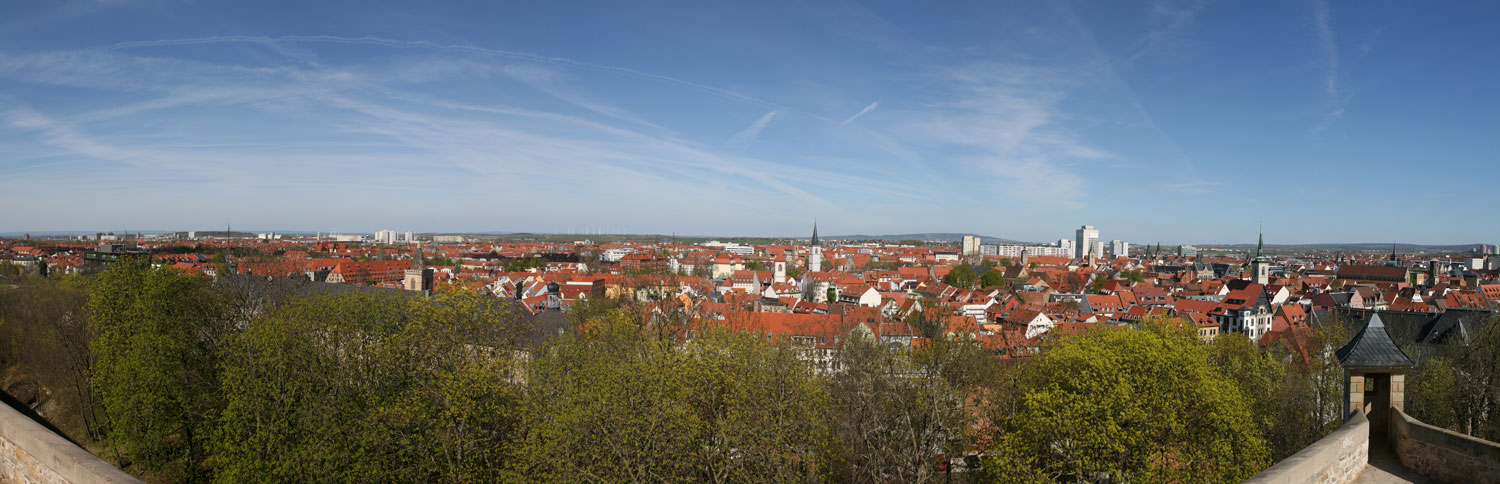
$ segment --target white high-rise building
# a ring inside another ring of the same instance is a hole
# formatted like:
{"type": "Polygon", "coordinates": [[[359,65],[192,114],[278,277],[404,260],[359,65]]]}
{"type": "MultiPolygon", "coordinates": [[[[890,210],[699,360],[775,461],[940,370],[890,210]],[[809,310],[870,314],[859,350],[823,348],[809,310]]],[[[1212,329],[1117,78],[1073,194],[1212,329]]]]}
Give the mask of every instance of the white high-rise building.
{"type": "Polygon", "coordinates": [[[1064,238],[1059,240],[1057,246],[1067,257],[1072,257],[1076,254],[1075,241],[1064,238]]]}
{"type": "Polygon", "coordinates": [[[388,230],[381,230],[375,233],[374,241],[377,243],[392,244],[396,242],[396,232],[393,230],[386,229],[388,230]]]}
{"type": "Polygon", "coordinates": [[[414,232],[410,231],[406,231],[404,235],[404,242],[408,242],[408,243],[416,241],[414,232]]]}
{"type": "Polygon", "coordinates": [[[1075,258],[1083,259],[1092,256],[1098,257],[1102,255],[1102,247],[1099,243],[1099,231],[1093,226],[1085,225],[1076,231],[1076,235],[1075,258]]]}
{"type": "Polygon", "coordinates": [[[966,235],[962,237],[962,255],[967,256],[980,254],[980,244],[981,246],[980,238],[976,236],[966,235]]]}
{"type": "Polygon", "coordinates": [[[1116,257],[1128,257],[1129,253],[1129,243],[1121,240],[1113,240],[1110,242],[1111,254],[1116,257]]]}

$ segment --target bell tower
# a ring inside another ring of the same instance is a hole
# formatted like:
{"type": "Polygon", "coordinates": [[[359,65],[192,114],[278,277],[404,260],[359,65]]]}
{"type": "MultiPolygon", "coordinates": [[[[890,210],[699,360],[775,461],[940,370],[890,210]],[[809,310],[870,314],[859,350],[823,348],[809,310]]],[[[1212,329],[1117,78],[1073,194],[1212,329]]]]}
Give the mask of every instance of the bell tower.
{"type": "Polygon", "coordinates": [[[809,272],[817,272],[821,271],[822,253],[817,231],[817,225],[815,221],[810,243],[808,269],[809,272]]]}
{"type": "Polygon", "coordinates": [[[1269,262],[1265,257],[1263,251],[1264,240],[1263,233],[1263,226],[1262,226],[1255,256],[1251,264],[1252,274],[1252,283],[1264,285],[1269,284],[1269,262]]]}
{"type": "Polygon", "coordinates": [[[419,291],[425,293],[430,292],[432,288],[433,270],[426,268],[421,244],[418,242],[415,247],[412,257],[412,267],[404,271],[403,288],[409,291],[419,291]]]}

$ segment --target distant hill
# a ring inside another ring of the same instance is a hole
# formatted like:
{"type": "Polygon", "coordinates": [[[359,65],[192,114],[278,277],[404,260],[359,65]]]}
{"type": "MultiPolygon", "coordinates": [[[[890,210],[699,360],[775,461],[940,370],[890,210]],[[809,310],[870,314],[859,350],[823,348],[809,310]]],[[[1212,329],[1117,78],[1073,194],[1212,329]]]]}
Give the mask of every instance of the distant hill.
{"type": "MultiPolygon", "coordinates": [[[[1265,244],[1267,250],[1299,250],[1306,251],[1310,250],[1354,252],[1388,252],[1392,249],[1393,245],[1389,243],[1318,243],[1314,244],[1265,244]]],[[[1399,253],[1426,252],[1477,252],[1481,244],[1438,245],[1401,244],[1394,244],[1395,250],[1399,253]]],[[[1255,249],[1256,244],[1198,244],[1198,248],[1217,248],[1246,251],[1255,249]]]]}

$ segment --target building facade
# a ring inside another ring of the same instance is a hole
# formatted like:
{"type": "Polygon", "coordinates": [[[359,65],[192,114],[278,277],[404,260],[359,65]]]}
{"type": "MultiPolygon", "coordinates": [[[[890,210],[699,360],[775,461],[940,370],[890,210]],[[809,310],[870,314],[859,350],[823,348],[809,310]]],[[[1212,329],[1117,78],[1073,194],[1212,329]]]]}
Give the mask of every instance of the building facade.
{"type": "Polygon", "coordinates": [[[1076,231],[1075,244],[1075,258],[1083,259],[1091,256],[1098,257],[1102,255],[1102,248],[1099,244],[1099,232],[1094,226],[1084,225],[1076,231]]]}

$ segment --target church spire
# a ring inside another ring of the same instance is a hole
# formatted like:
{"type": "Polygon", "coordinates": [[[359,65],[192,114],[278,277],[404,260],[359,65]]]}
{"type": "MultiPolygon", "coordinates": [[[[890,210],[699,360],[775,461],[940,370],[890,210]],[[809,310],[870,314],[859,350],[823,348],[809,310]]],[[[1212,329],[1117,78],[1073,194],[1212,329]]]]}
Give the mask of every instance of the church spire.
{"type": "Polygon", "coordinates": [[[232,231],[232,225],[228,222],[226,222],[225,243],[225,265],[226,273],[233,273],[236,271],[237,267],[233,260],[231,244],[230,239],[230,235],[232,231]]]}
{"type": "Polygon", "coordinates": [[[417,242],[412,259],[412,269],[420,271],[425,269],[424,255],[422,250],[422,246],[420,242],[417,242]]]}
{"type": "Polygon", "coordinates": [[[1263,230],[1263,220],[1260,226],[1258,243],[1256,251],[1256,259],[1261,259],[1263,256],[1263,247],[1264,243],[1263,230]]]}
{"type": "Polygon", "coordinates": [[[820,245],[817,229],[817,223],[815,218],[813,231],[812,233],[810,245],[815,246],[820,245]]]}

